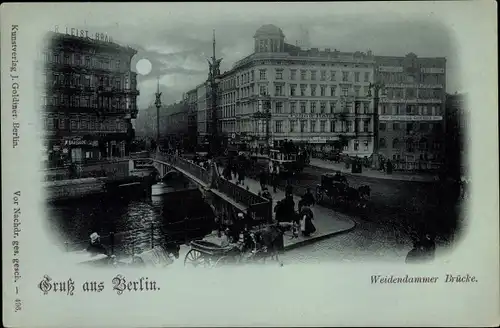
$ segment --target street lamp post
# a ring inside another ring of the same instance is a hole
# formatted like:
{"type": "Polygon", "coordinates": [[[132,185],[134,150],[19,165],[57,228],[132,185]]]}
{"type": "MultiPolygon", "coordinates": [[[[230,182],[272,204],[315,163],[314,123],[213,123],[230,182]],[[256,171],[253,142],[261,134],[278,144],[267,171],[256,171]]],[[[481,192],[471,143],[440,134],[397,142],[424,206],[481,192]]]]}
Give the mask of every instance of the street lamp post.
{"type": "Polygon", "coordinates": [[[372,97],[371,89],[372,91],[372,88],[374,92],[373,97],[374,102],[373,111],[373,133],[374,137],[373,152],[373,165],[378,169],[379,141],[379,117],[378,110],[380,98],[385,96],[385,85],[379,81],[374,83],[370,83],[368,87],[368,92],[367,96],[372,97]]]}
{"type": "Polygon", "coordinates": [[[159,90],[159,79],[158,77],[157,87],[157,91],[155,94],[156,97],[155,104],[157,111],[157,122],[156,144],[156,148],[159,149],[160,133],[160,117],[159,112],[160,114],[161,101],[161,97],[162,93],[159,90]]]}
{"type": "Polygon", "coordinates": [[[260,110],[254,113],[253,117],[258,120],[260,119],[265,120],[266,124],[265,139],[266,143],[266,147],[269,148],[270,146],[270,130],[271,110],[271,104],[270,95],[266,94],[265,94],[263,99],[265,99],[263,102],[263,111],[261,112],[260,110]]]}

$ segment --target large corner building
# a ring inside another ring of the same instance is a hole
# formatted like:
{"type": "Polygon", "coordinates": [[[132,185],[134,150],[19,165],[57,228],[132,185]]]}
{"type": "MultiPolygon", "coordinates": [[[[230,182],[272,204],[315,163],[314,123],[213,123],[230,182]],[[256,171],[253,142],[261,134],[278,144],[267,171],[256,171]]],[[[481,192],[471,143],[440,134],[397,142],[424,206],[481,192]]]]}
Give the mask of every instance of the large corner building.
{"type": "Polygon", "coordinates": [[[128,146],[134,136],[131,120],[137,117],[137,108],[136,99],[139,93],[137,89],[136,75],[130,68],[131,59],[137,53],[134,49],[122,46],[108,40],[95,39],[74,31],[70,34],[50,32],[47,39],[47,46],[44,52],[45,69],[43,74],[46,87],[45,93],[42,95],[43,119],[45,126],[45,142],[50,164],[55,165],[70,162],[82,163],[103,158],[124,156],[128,151],[128,146]]]}
{"type": "MultiPolygon", "coordinates": [[[[235,63],[231,69],[221,74],[218,90],[217,119],[220,133],[231,142],[245,143],[254,148],[285,139],[308,145],[311,149],[321,152],[330,151],[334,144],[341,145],[345,154],[362,157],[372,155],[375,151],[384,158],[393,160],[398,170],[434,169],[442,159],[444,128],[446,58],[422,58],[412,53],[402,56],[377,56],[370,51],[343,52],[336,49],[303,48],[286,43],[283,31],[274,25],[264,25],[255,32],[253,43],[253,53],[235,63]],[[383,85],[382,92],[375,92],[374,85],[383,85]],[[259,115],[268,111],[271,115],[259,115]]],[[[198,143],[206,142],[210,136],[211,94],[207,82],[188,92],[196,102],[198,143]]]]}

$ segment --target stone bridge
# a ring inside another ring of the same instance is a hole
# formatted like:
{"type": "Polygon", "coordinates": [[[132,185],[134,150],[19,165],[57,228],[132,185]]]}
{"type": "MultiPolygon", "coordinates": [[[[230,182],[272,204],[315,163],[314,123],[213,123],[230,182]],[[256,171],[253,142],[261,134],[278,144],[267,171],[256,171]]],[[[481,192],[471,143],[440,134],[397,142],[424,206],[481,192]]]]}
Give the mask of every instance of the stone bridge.
{"type": "Polygon", "coordinates": [[[239,212],[243,212],[250,216],[257,222],[270,222],[272,219],[272,202],[256,194],[221,177],[214,162],[208,170],[184,158],[175,155],[158,152],[157,153],[140,156],[144,158],[147,157],[153,161],[155,167],[162,177],[173,169],[179,172],[198,185],[206,200],[211,204],[219,218],[223,221],[233,218],[239,212]]]}

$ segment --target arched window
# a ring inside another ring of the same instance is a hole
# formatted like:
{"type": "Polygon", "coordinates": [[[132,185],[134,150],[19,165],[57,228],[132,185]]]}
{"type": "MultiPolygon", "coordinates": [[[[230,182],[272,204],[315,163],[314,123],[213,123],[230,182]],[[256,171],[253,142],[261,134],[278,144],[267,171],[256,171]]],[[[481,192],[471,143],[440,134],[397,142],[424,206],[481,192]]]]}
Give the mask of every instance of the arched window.
{"type": "Polygon", "coordinates": [[[392,148],[398,148],[399,146],[399,140],[396,138],[394,138],[392,144],[392,148]]]}
{"type": "Polygon", "coordinates": [[[385,138],[380,138],[379,140],[379,144],[380,148],[385,148],[386,146],[386,142],[385,138]]]}

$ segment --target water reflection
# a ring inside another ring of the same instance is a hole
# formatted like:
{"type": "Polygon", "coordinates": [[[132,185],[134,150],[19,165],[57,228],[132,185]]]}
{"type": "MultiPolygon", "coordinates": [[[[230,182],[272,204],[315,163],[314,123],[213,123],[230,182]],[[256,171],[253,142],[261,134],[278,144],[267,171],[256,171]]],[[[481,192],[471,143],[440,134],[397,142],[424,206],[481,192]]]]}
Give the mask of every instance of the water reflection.
{"type": "Polygon", "coordinates": [[[78,245],[84,246],[88,241],[89,235],[93,232],[97,232],[102,236],[103,244],[112,242],[107,238],[111,232],[115,234],[115,251],[127,253],[141,249],[148,249],[152,244],[158,245],[166,241],[170,241],[181,244],[188,240],[200,238],[213,230],[214,215],[211,208],[204,200],[200,191],[195,188],[161,196],[150,196],[147,190],[134,190],[126,193],[89,196],[76,200],[53,203],[48,204],[48,214],[49,225],[52,231],[61,242],[61,244],[78,245]]]}

